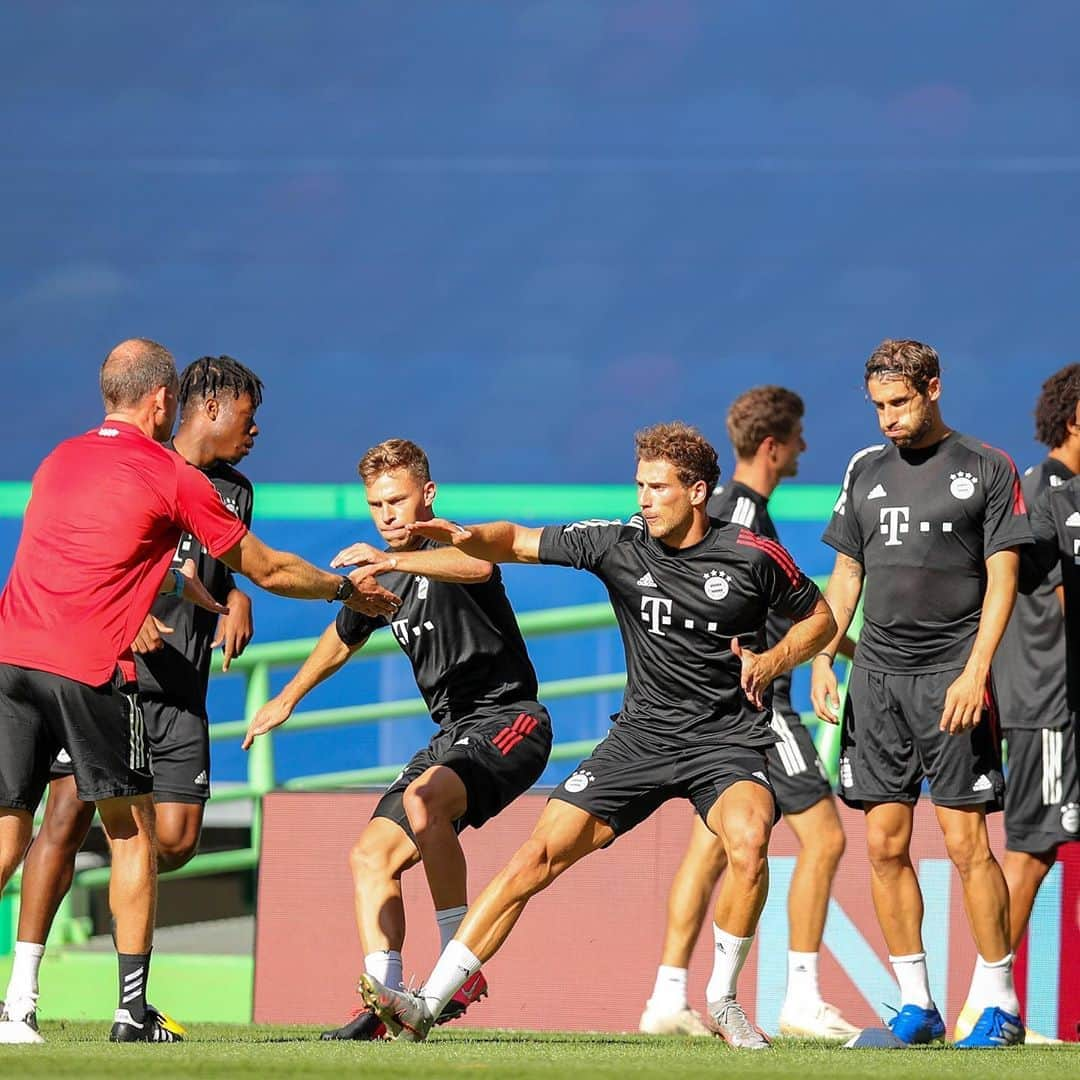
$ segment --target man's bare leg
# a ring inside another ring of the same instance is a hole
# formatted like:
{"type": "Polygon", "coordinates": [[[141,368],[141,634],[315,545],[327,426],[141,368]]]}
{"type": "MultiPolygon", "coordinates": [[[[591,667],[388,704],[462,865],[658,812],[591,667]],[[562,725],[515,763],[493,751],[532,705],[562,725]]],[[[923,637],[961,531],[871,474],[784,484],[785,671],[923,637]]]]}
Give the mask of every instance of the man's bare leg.
{"type": "Polygon", "coordinates": [[[1021,1012],[1013,980],[1010,929],[1010,902],[1005,877],[990,848],[983,806],[955,808],[936,806],[935,811],[943,832],[947,851],[961,881],[966,912],[978,952],[975,970],[967,999],[967,1006],[975,1013],[994,1006],[1015,1017],[1021,1012]]]}
{"type": "Polygon", "coordinates": [[[71,887],[76,856],[86,838],[95,810],[94,805],[78,799],[74,778],[69,776],[54,780],[49,787],[48,799],[42,825],[27,854],[23,869],[17,938],[10,978],[4,998],[9,1016],[20,1017],[35,1011],[39,992],[38,975],[47,939],[60,903],[71,887]]]}
{"type": "Polygon", "coordinates": [[[669,891],[664,945],[654,987],[640,1022],[640,1030],[652,1034],[683,1034],[703,1036],[711,1033],[688,1003],[687,971],[692,953],[703,926],[717,881],[728,863],[723,844],[709,829],[698,815],[694,814],[687,848],[669,891]]]}
{"type": "Polygon", "coordinates": [[[155,800],[158,871],[162,873],[179,869],[191,860],[197,852],[204,815],[204,802],[195,803],[171,801],[167,794],[155,800]]]}
{"type": "Polygon", "coordinates": [[[1041,853],[1032,853],[1006,850],[1002,867],[1009,895],[1010,929],[1010,944],[1013,952],[1017,951],[1026,931],[1035,900],[1042,883],[1056,861],[1057,851],[1056,847],[1041,853]]]}
{"type": "Polygon", "coordinates": [[[4,888],[17,869],[25,854],[31,839],[33,814],[26,810],[0,807],[0,891],[4,888]]]}
{"type": "Polygon", "coordinates": [[[115,939],[120,967],[120,1002],[117,1012],[126,1011],[136,1025],[142,1025],[146,1016],[146,986],[156,913],[157,891],[157,873],[154,802],[151,794],[127,798],[114,798],[101,801],[96,805],[112,851],[109,899],[115,925],[115,939]]]}
{"type": "Polygon", "coordinates": [[[707,823],[721,840],[727,855],[728,865],[719,890],[714,915],[714,965],[706,990],[706,999],[719,1033],[731,1046],[742,1049],[764,1049],[769,1042],[752,1025],[736,999],[738,977],[750,950],[759,919],[767,898],[769,877],[768,846],[774,815],[774,799],[769,789],[752,781],[740,781],[726,789],[710,810],[707,823]]]}
{"type": "MultiPolygon", "coordinates": [[[[608,843],[616,835],[610,826],[575,806],[558,799],[549,800],[530,838],[523,844],[474,902],[454,939],[447,945],[415,1003],[416,1015],[407,1018],[408,1027],[402,1026],[403,1037],[424,1038],[432,1023],[459,988],[498,950],[516,923],[530,898],[545,888],[584,856],[608,843]]],[[[365,1000],[377,1007],[386,1020],[401,1024],[400,1013],[395,1016],[394,1009],[383,1007],[380,988],[369,983],[362,979],[365,1000]]]]}

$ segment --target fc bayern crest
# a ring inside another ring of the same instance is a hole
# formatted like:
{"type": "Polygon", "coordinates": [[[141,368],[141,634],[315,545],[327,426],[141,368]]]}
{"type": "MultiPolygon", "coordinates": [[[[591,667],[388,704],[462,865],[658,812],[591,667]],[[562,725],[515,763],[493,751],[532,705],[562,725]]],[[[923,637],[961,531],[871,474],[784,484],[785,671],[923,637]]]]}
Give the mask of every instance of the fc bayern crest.
{"type": "Polygon", "coordinates": [[[963,471],[950,474],[950,493],[959,500],[966,500],[974,495],[978,481],[974,475],[963,471]]]}
{"type": "Polygon", "coordinates": [[[713,570],[705,573],[704,589],[706,596],[712,601],[721,601],[728,595],[730,588],[730,577],[724,572],[720,570],[713,570]]]}

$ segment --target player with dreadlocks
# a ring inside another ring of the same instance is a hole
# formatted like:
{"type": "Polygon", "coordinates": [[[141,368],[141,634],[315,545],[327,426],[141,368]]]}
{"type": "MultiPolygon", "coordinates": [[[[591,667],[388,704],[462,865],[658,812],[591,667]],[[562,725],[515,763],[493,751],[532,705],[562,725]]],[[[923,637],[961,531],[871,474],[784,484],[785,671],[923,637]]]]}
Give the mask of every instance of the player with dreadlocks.
{"type": "MultiPolygon", "coordinates": [[[[187,863],[197,850],[209,787],[210,756],[206,698],[212,649],[222,645],[225,670],[233,658],[241,654],[252,637],[251,601],[236,585],[231,569],[212,557],[191,534],[181,536],[173,566],[194,559],[200,579],[214,598],[228,607],[228,614],[220,616],[170,595],[159,596],[133,644],[140,699],[153,768],[159,871],[175,870],[187,863]]],[[[211,480],[224,504],[250,527],[254,494],[249,480],[233,467],[249,453],[259,432],[254,417],[262,398],[262,383],[256,375],[232,357],[203,357],[190,364],[179,379],[180,422],[174,438],[166,444],[211,480]]],[[[38,970],[56,910],[72,883],[76,858],[93,820],[95,804],[79,800],[70,757],[64,751],[54,764],[44,820],[24,863],[18,942],[23,955],[18,957],[5,999],[38,999],[38,970]]],[[[155,1022],[168,1026],[168,1018],[155,1012],[155,1022]]]]}

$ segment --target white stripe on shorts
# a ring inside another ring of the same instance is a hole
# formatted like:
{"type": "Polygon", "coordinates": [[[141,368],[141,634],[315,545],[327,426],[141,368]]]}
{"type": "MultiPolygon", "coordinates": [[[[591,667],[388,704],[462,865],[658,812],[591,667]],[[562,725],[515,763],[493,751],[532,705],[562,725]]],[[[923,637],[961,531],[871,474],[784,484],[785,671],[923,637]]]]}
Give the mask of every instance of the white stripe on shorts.
{"type": "Polygon", "coordinates": [[[788,777],[807,771],[807,765],[799,745],[787,721],[780,712],[773,710],[771,724],[772,729],[780,736],[781,741],[775,745],[788,777]]]}
{"type": "Polygon", "coordinates": [[[1042,729],[1042,754],[1043,760],[1042,795],[1043,805],[1059,805],[1063,800],[1063,732],[1059,730],[1042,729]]]}

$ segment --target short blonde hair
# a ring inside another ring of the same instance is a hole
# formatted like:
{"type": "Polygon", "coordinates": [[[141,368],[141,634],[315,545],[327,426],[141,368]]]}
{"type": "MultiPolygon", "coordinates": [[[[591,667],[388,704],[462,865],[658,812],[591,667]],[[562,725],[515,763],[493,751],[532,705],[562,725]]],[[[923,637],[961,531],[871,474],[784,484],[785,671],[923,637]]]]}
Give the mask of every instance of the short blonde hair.
{"type": "Polygon", "coordinates": [[[426,484],[431,479],[428,459],[425,453],[417,444],[405,439],[389,439],[370,448],[362,457],[358,465],[358,472],[365,485],[384,473],[401,469],[405,469],[421,482],[426,484]]]}

